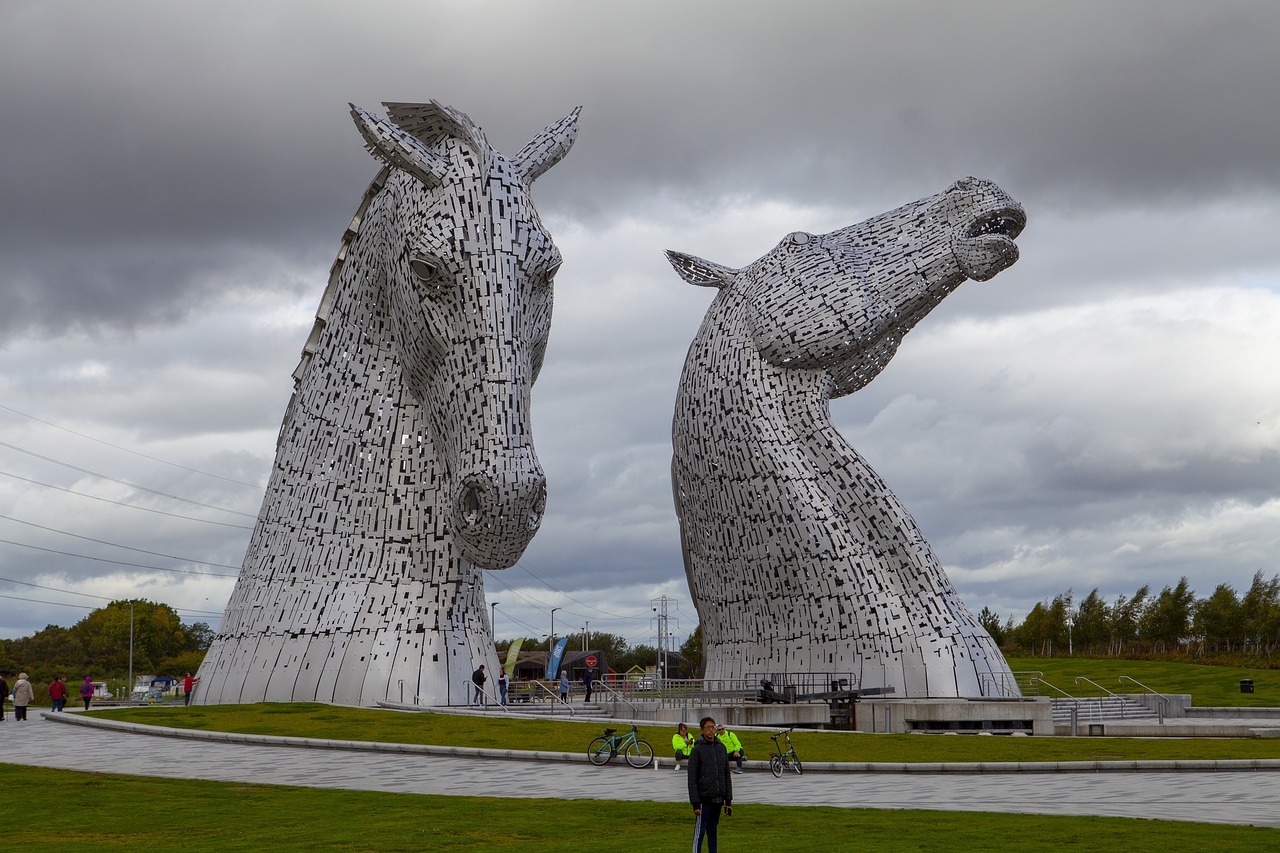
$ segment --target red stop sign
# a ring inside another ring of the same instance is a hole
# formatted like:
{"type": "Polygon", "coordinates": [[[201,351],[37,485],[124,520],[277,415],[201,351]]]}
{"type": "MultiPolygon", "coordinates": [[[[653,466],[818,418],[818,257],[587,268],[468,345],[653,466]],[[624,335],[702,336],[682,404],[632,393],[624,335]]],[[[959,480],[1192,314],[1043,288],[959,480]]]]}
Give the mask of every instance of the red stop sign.
{"type": "Polygon", "coordinates": [[[595,667],[598,663],[597,659],[595,655],[590,655],[586,657],[585,662],[588,667],[595,667]]]}

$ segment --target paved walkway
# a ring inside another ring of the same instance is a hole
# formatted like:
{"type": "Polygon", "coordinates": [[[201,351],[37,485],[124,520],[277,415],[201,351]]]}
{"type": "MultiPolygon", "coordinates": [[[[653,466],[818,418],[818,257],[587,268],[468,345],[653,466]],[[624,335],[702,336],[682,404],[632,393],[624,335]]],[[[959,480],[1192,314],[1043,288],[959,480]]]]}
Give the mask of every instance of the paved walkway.
{"type": "MultiPolygon", "coordinates": [[[[393,753],[162,738],[50,721],[37,712],[25,723],[16,723],[9,714],[0,726],[0,762],[83,769],[87,757],[98,771],[170,778],[195,778],[253,783],[446,795],[492,796],[498,786],[511,797],[685,801],[685,777],[666,766],[659,770],[638,770],[612,764],[600,769],[581,762],[512,760],[413,753],[393,753]]],[[[748,807],[753,803],[1132,817],[1280,827],[1280,773],[1248,771],[1184,773],[1065,773],[1045,774],[875,773],[809,774],[775,779],[765,771],[734,776],[735,804],[748,807]]]]}

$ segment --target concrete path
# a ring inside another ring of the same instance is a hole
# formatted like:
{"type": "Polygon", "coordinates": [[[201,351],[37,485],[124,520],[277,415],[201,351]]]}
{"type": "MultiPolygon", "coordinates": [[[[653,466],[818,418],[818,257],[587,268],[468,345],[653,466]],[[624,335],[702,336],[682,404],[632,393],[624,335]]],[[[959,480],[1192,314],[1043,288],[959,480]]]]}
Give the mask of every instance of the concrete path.
{"type": "MultiPolygon", "coordinates": [[[[614,764],[601,768],[577,762],[505,760],[169,739],[53,722],[34,712],[26,723],[16,723],[9,714],[0,726],[0,761],[35,766],[85,769],[86,757],[98,771],[149,776],[446,795],[492,796],[500,786],[506,796],[685,802],[685,777],[666,766],[659,770],[637,770],[614,764]]],[[[734,776],[735,804],[748,808],[753,803],[1132,817],[1280,827],[1280,772],[1238,772],[1070,774],[809,774],[775,779],[765,771],[734,776]]]]}

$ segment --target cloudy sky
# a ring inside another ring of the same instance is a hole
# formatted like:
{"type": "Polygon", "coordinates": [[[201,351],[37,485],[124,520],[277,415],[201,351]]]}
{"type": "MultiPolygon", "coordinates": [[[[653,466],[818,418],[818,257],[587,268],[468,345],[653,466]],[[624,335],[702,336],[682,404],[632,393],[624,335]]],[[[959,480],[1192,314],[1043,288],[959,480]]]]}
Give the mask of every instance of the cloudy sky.
{"type": "Polygon", "coordinates": [[[866,389],[832,404],[837,425],[913,511],[968,605],[1020,618],[1035,603],[1071,588],[1114,596],[1188,577],[1198,595],[1280,569],[1280,4],[1261,2],[675,2],[221,2],[4,0],[0,23],[0,638],[73,623],[110,598],[143,597],[174,604],[187,620],[218,623],[256,516],[295,366],[343,229],[377,166],[363,149],[345,105],[437,99],[469,113],[508,154],[577,105],[584,107],[577,147],[534,187],[540,213],[564,254],[549,356],[534,394],[534,437],[549,479],[549,515],[522,562],[487,581],[499,636],[546,634],[552,606],[558,634],[584,626],[654,643],[651,601],[668,595],[677,643],[698,621],[683,578],[668,476],[672,399],[686,349],[713,294],[681,283],[661,254],[672,247],[735,267],[751,262],[791,230],[830,231],[935,192],[967,174],[994,180],[1027,208],[1019,263],[990,282],[965,284],[909,336],[891,366],[866,389]]]}

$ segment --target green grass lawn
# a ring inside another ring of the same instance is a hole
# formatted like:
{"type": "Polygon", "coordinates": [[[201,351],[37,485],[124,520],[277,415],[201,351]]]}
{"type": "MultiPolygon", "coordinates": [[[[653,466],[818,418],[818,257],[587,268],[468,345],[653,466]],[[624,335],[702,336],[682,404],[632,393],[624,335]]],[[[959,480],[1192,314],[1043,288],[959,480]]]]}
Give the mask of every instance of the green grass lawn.
{"type": "MultiPolygon", "coordinates": [[[[1009,658],[1008,663],[1015,672],[1041,671],[1044,679],[1056,687],[1074,695],[1099,695],[1099,691],[1087,683],[1075,684],[1075,677],[1087,678],[1115,693],[1133,693],[1146,692],[1128,682],[1122,683],[1118,680],[1121,675],[1133,678],[1157,692],[1191,694],[1194,707],[1236,706],[1245,707],[1280,707],[1280,670],[1254,669],[1199,665],[1186,663],[1071,656],[1009,658]],[[1239,683],[1243,678],[1255,681],[1255,691],[1252,695],[1239,693],[1239,683]]],[[[1041,695],[1059,695],[1046,688],[1041,695]]]]}
{"type": "MultiPolygon", "coordinates": [[[[525,853],[681,851],[689,849],[693,820],[687,803],[449,797],[348,791],[93,774],[0,764],[0,822],[9,849],[179,849],[193,853],[384,851],[518,850],[525,853]]],[[[1127,853],[1165,853],[1169,850],[1272,851],[1280,848],[1280,829],[1113,818],[1084,818],[949,812],[856,810],[740,804],[720,825],[724,850],[810,851],[840,846],[883,851],[1039,851],[1124,849],[1127,853]]]]}
{"type": "MultiPolygon", "coordinates": [[[[279,703],[236,706],[152,707],[96,710],[94,716],[156,725],[298,737],[584,753],[588,743],[604,729],[600,723],[479,717],[339,707],[310,703],[279,703]]],[[[799,756],[806,761],[931,762],[1214,759],[1280,758],[1280,739],[1156,739],[895,735],[797,731],[792,735],[799,756]]],[[[671,726],[642,725],[639,732],[660,757],[670,755],[671,726]]],[[[750,759],[766,759],[772,746],[766,731],[738,731],[750,759]]]]}

